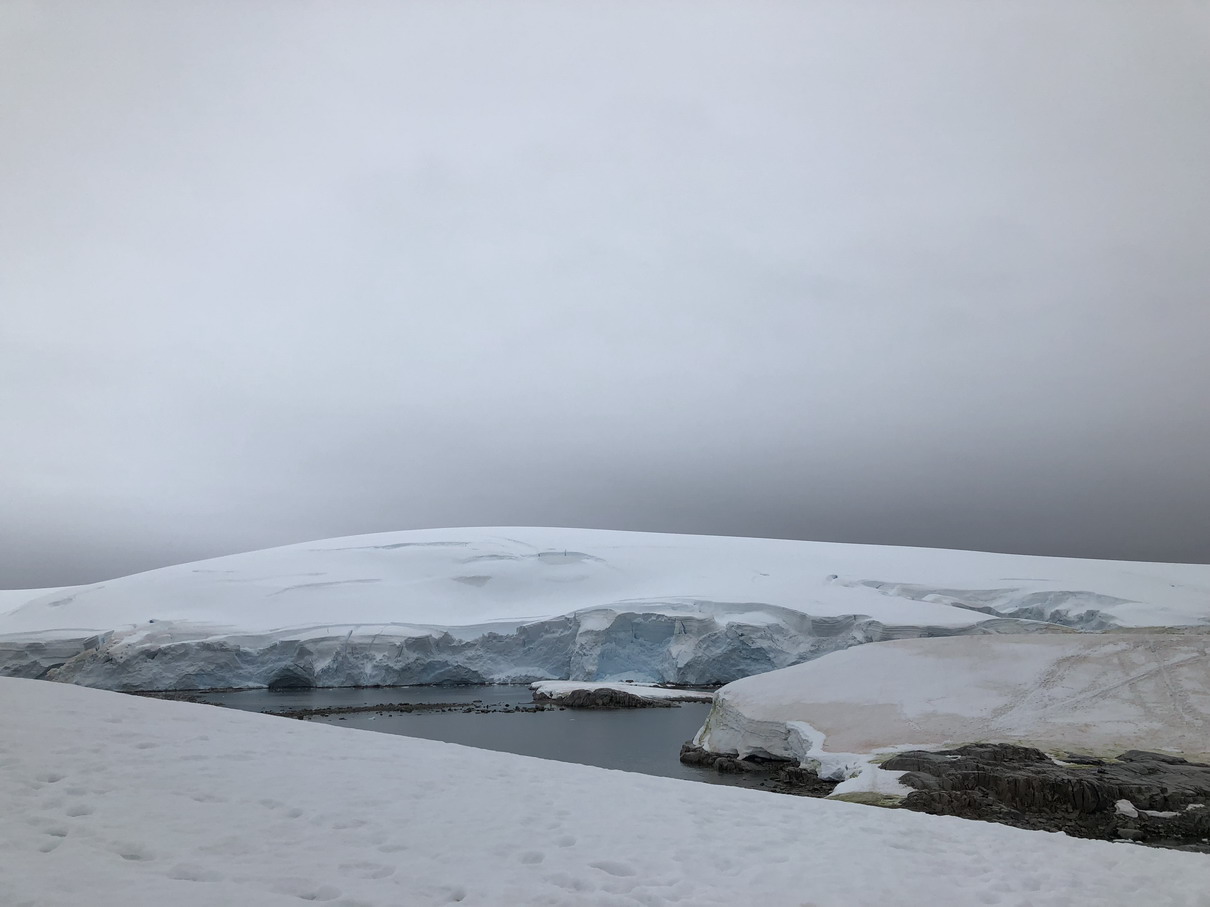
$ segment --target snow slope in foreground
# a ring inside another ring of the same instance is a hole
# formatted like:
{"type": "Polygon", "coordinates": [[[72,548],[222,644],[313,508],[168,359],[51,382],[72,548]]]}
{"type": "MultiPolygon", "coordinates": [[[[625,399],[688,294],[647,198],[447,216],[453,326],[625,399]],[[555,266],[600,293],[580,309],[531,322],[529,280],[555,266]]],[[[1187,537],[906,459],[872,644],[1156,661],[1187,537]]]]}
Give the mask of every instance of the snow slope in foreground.
{"type": "Polygon", "coordinates": [[[0,709],[6,725],[0,748],[0,904],[44,907],[232,904],[291,905],[310,900],[360,907],[442,904],[655,905],[659,904],[914,905],[989,903],[1045,905],[1197,905],[1210,889],[1210,863],[1205,856],[1076,839],[976,822],[630,774],[183,703],[165,702],[36,681],[0,678],[0,709]]]}
{"type": "Polygon", "coordinates": [[[343,538],[229,556],[31,596],[8,593],[0,604],[0,673],[128,689],[285,685],[348,685],[555,679],[720,682],[786,666],[859,643],[894,638],[1043,629],[1196,624],[1210,620],[1210,566],[1144,564],[807,542],[565,529],[512,528],[425,530],[343,538]]]}
{"type": "Polygon", "coordinates": [[[1115,755],[1130,749],[1170,752],[1197,761],[1210,761],[1210,634],[1171,634],[1043,635],[900,640],[852,649],[813,662],[740,680],[721,688],[696,743],[714,752],[770,755],[817,763],[834,778],[862,774],[837,790],[843,794],[879,784],[889,793],[887,773],[869,769],[869,755],[882,751],[984,742],[1018,742],[1051,752],[1115,755]]]}

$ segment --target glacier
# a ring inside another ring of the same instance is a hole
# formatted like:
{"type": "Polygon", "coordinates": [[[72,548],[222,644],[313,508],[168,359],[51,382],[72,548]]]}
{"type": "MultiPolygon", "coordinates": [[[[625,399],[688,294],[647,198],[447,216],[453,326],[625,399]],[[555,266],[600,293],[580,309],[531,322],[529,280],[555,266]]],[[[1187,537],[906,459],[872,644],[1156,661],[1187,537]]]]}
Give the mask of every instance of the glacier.
{"type": "Polygon", "coordinates": [[[0,592],[0,675],[55,680],[122,691],[562,680],[718,684],[791,666],[872,641],[993,634],[1107,632],[1140,627],[1210,626],[1210,566],[1097,561],[946,550],[598,530],[511,527],[404,531],[317,541],[179,565],[76,588],[0,592]]]}

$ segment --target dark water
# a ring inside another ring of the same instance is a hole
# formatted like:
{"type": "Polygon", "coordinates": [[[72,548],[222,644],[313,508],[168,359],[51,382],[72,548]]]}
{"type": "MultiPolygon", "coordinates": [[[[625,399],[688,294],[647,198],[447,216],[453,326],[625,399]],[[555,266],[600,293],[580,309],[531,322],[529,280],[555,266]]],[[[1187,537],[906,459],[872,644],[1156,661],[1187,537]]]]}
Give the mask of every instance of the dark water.
{"type": "MultiPolygon", "coordinates": [[[[372,712],[307,719],[336,725],[437,740],[486,749],[620,770],[713,783],[752,786],[753,780],[745,775],[721,775],[712,769],[682,765],[678,759],[681,744],[694,736],[710,711],[707,703],[685,703],[676,708],[604,710],[551,710],[534,713],[497,713],[431,712],[376,715],[372,712]]],[[[233,708],[257,711],[400,703],[448,703],[496,705],[533,705],[530,691],[525,685],[495,685],[487,686],[421,687],[276,691],[259,690],[205,695],[204,700],[233,708]]]]}

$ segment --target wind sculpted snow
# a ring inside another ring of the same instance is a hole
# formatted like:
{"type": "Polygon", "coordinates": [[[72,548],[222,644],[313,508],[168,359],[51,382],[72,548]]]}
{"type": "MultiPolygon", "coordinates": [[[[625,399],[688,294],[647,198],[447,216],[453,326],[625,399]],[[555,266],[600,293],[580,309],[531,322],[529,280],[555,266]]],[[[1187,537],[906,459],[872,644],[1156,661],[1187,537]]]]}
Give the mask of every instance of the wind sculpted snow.
{"type": "Polygon", "coordinates": [[[83,587],[3,593],[0,603],[0,673],[124,689],[391,684],[561,679],[717,683],[792,665],[864,642],[916,637],[1205,624],[1210,613],[1210,566],[1141,564],[876,546],[569,529],[499,528],[409,531],[320,541],[175,566],[83,587]]]}
{"type": "Polygon", "coordinates": [[[0,758],[0,903],[60,907],[153,904],[206,907],[217,904],[294,905],[301,900],[367,907],[446,904],[505,905],[840,905],[1030,904],[1034,907],[1198,905],[1210,889],[1210,862],[1202,855],[1111,844],[988,824],[631,774],[195,705],[8,678],[0,680],[0,710],[5,722],[0,758]]]}
{"type": "Polygon", "coordinates": [[[875,768],[877,754],[910,748],[932,749],[982,742],[1023,744],[1052,753],[1112,757],[1132,749],[1166,752],[1196,761],[1210,761],[1210,633],[1131,634],[980,637],[902,640],[845,651],[814,662],[735,681],[716,692],[713,708],[695,742],[709,751],[744,756],[752,754],[794,759],[844,783],[836,791],[842,794],[871,789],[903,794],[890,775],[875,768]]]}

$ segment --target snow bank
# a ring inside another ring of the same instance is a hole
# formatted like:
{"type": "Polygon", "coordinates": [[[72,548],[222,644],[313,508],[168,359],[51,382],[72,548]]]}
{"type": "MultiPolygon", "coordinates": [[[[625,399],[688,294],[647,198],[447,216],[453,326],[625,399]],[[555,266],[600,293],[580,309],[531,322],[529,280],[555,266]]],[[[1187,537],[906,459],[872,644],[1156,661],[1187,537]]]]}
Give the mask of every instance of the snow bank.
{"type": "Polygon", "coordinates": [[[276,683],[329,686],[557,679],[716,683],[791,665],[858,644],[888,639],[1077,628],[1205,624],[1210,614],[1210,566],[1138,564],[905,548],[588,530],[508,528],[411,531],[326,540],[170,567],[89,586],[5,594],[0,605],[0,674],[59,679],[87,685],[127,689],[265,686],[276,683]]]}
{"type": "Polygon", "coordinates": [[[1082,840],[1001,826],[630,774],[189,704],[158,701],[38,681],[1,679],[0,700],[6,730],[0,741],[0,903],[45,907],[232,904],[291,905],[307,899],[350,905],[509,904],[747,904],[792,905],[1027,903],[1034,905],[1170,905],[1199,903],[1210,886],[1210,863],[1206,856],[1082,840]]]}
{"type": "Polygon", "coordinates": [[[809,663],[737,681],[716,692],[713,709],[694,742],[712,752],[777,756],[819,766],[830,777],[860,776],[838,793],[894,785],[893,779],[871,768],[871,754],[907,748],[932,748],[978,742],[1012,742],[1051,751],[1113,756],[1130,749],[1170,752],[1197,761],[1210,760],[1210,634],[1121,634],[1102,635],[973,637],[893,641],[852,649],[809,663]]]}

